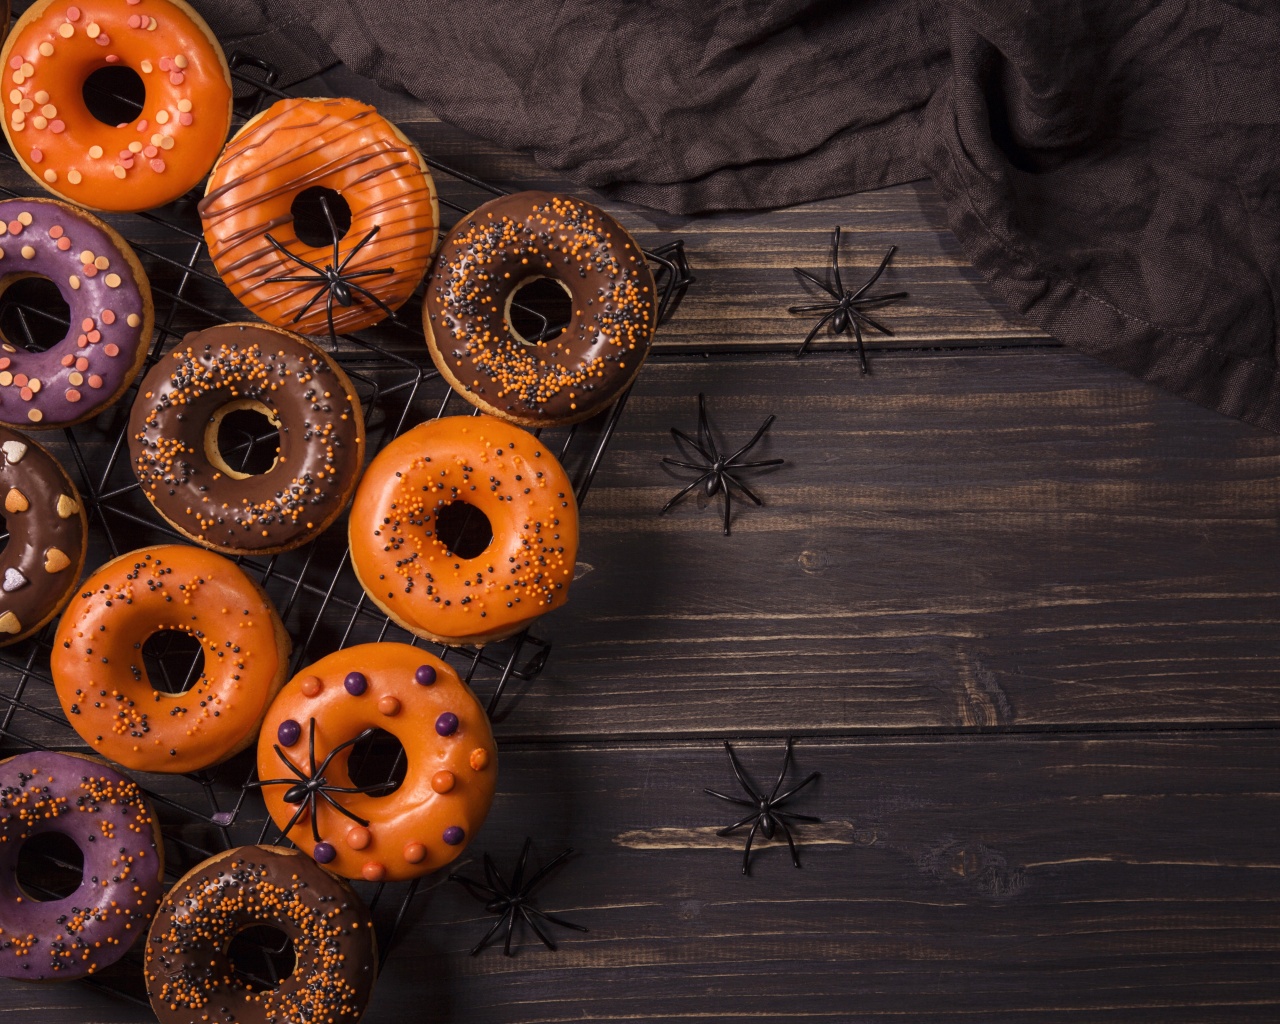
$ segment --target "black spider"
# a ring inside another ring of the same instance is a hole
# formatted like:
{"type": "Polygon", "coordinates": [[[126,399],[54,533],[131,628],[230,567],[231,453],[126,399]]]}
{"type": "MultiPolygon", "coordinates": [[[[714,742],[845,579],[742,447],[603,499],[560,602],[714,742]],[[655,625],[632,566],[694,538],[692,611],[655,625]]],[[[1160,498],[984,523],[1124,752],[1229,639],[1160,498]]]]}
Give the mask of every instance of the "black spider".
{"type": "Polygon", "coordinates": [[[661,460],[664,464],[700,471],[701,475],[682,489],[665,504],[658,514],[663,515],[685,496],[700,485],[705,485],[705,493],[709,499],[720,491],[724,496],[723,534],[730,536],[731,498],[734,487],[760,507],[764,502],[735,476],[735,471],[760,468],[782,464],[785,460],[780,458],[757,462],[741,462],[737,461],[757,444],[777,417],[770,415],[749,441],[731,455],[725,456],[721,454],[708,426],[705,398],[701,392],[698,396],[699,414],[696,440],[678,429],[670,428],[678,449],[682,441],[705,461],[701,463],[691,463],[665,457],[661,460]]]}
{"type": "Polygon", "coordinates": [[[368,728],[353,738],[334,747],[317,766],[315,747],[315,720],[313,716],[309,721],[308,752],[309,773],[300,769],[284,754],[279,744],[272,745],[281,762],[292,772],[294,777],[262,780],[248,783],[247,789],[273,785],[286,785],[290,787],[283,795],[284,802],[298,805],[298,809],[281,831],[286,838],[304,812],[309,812],[313,840],[319,845],[323,841],[319,833],[316,812],[318,800],[322,798],[338,812],[365,828],[370,823],[344,807],[329,794],[371,793],[379,789],[388,788],[398,784],[390,781],[363,786],[343,787],[329,785],[324,774],[334,757],[342,750],[350,747],[376,732],[376,728],[368,728]]]}
{"type": "Polygon", "coordinates": [[[725,836],[751,822],[744,852],[742,873],[748,876],[752,845],[757,832],[770,840],[779,829],[786,838],[795,868],[801,867],[794,839],[786,821],[821,822],[819,817],[778,810],[780,806],[819,777],[820,772],[813,772],[797,785],[780,794],[779,790],[790,768],[793,740],[787,738],[783,766],[772,790],[767,797],[757,791],[747,777],[729,742],[725,741],[724,746],[729,755],[737,781],[749,797],[749,801],[734,797],[706,788],[708,794],[725,801],[752,809],[752,813],[731,825],[716,832],[717,836],[725,836]]]}
{"type": "Polygon", "coordinates": [[[333,317],[334,302],[343,307],[351,307],[356,301],[355,292],[374,303],[388,316],[394,315],[392,310],[386,303],[364,287],[356,283],[356,279],[395,274],[395,268],[389,267],[351,271],[346,269],[362,248],[376,236],[381,227],[375,224],[343,257],[340,253],[340,242],[343,235],[339,230],[325,197],[321,196],[319,201],[329,225],[332,237],[333,254],[330,264],[321,267],[293,253],[269,233],[264,236],[277,251],[312,273],[297,275],[281,275],[268,278],[265,283],[286,283],[290,282],[311,283],[316,286],[315,292],[295,315],[292,321],[296,325],[323,295],[326,299],[326,313],[331,342],[337,343],[333,317]]]}
{"type": "Polygon", "coordinates": [[[449,876],[450,881],[461,883],[472,896],[485,902],[485,910],[500,917],[470,952],[473,957],[487,947],[502,927],[506,924],[506,933],[503,951],[506,956],[512,956],[511,944],[517,918],[523,918],[547,948],[554,951],[558,948],[539,925],[539,919],[582,932],[588,932],[587,928],[564,920],[543,911],[532,903],[533,892],[552,870],[565,860],[574,851],[567,849],[547,864],[525,883],[523,877],[532,842],[531,837],[526,839],[510,883],[504,881],[487,853],[482,857],[487,884],[455,874],[449,876]]]}
{"type": "Polygon", "coordinates": [[[840,335],[851,327],[855,336],[862,374],[869,373],[861,324],[865,325],[887,336],[894,335],[891,330],[867,314],[868,309],[877,309],[908,296],[907,291],[877,295],[866,294],[883,273],[896,250],[896,245],[891,245],[874,273],[855,291],[847,291],[843,285],[839,260],[841,229],[838,225],[833,231],[830,275],[835,287],[800,268],[792,268],[801,281],[818,287],[835,301],[812,305],[791,306],[788,311],[793,314],[820,314],[820,319],[807,336],[797,352],[797,357],[803,356],[811,343],[823,326],[830,320],[835,334],[840,335]]]}

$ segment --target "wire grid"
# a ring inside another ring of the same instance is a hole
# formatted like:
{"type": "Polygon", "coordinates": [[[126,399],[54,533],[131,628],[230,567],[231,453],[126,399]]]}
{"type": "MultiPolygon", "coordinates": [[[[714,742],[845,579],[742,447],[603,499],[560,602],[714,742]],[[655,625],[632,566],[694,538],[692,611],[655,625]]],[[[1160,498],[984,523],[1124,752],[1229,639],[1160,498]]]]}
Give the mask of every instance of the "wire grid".
{"type": "MultiPolygon", "coordinates": [[[[484,648],[433,645],[399,628],[369,602],[350,567],[345,517],[302,549],[269,557],[243,556],[234,560],[267,591],[294,641],[291,672],[337,649],[357,643],[391,640],[428,648],[452,663],[470,686],[489,690],[488,714],[500,721],[502,697],[513,680],[529,684],[544,667],[552,645],[529,632],[484,648]]],[[[420,329],[421,289],[396,315],[366,331],[333,340],[334,353],[353,382],[365,413],[370,456],[408,426],[432,417],[476,411],[451,391],[431,366],[420,329]]],[[[221,766],[183,776],[133,773],[153,801],[165,841],[166,873],[175,879],[206,857],[248,842],[289,844],[266,815],[260,799],[243,786],[254,778],[253,747],[221,766]]],[[[141,376],[185,333],[232,319],[218,310],[236,306],[208,258],[196,208],[198,190],[158,212],[110,218],[139,255],[149,275],[156,306],[155,335],[141,376]]],[[[128,455],[127,423],[136,385],[95,420],[66,430],[62,444],[41,433],[38,439],[75,468],[90,521],[89,566],[147,544],[187,541],[155,514],[133,474],[128,455]]],[[[54,625],[33,639],[0,651],[0,740],[6,749],[87,749],[61,712],[48,670],[54,625]]],[[[625,392],[611,408],[588,422],[564,429],[536,432],[563,463],[583,503],[626,402],[625,392]]],[[[202,655],[186,635],[165,630],[143,648],[148,676],[157,689],[181,693],[199,677],[202,655]]],[[[230,63],[237,86],[237,125],[288,93],[275,88],[276,70],[256,58],[233,53],[230,63]]],[[[419,884],[355,882],[372,913],[384,959],[419,884]]],[[[70,325],[44,306],[0,296],[0,328],[34,349],[42,332],[60,338],[70,325]]],[[[679,240],[646,254],[654,265],[659,291],[658,324],[671,317],[693,279],[679,240]]],[[[443,216],[462,215],[502,189],[427,157],[436,179],[443,216]]],[[[292,965],[288,948],[268,941],[237,944],[237,973],[258,986],[276,984],[292,965]]],[[[232,467],[247,470],[275,451],[277,433],[263,422],[221,433],[218,444],[232,467]]],[[[354,749],[350,767],[356,778],[397,779],[404,775],[403,749],[385,736],[354,749]]],[[[92,982],[145,1005],[137,950],[92,982]]],[[[0,197],[42,194],[20,174],[9,174],[0,197]]],[[[542,323],[537,337],[553,336],[560,328],[537,309],[522,310],[542,323]]],[[[8,148],[0,147],[0,159],[18,165],[8,148]]],[[[55,858],[50,865],[55,870],[75,870],[55,858]]]]}

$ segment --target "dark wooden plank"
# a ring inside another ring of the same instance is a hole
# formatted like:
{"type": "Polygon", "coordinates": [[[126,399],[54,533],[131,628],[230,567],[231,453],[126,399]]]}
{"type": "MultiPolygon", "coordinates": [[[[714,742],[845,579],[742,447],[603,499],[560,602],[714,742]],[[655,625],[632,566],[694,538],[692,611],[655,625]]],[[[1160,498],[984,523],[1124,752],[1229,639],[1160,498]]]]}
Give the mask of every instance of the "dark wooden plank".
{"type": "MultiPolygon", "coordinates": [[[[490,850],[507,870],[527,834],[544,860],[570,845],[579,852],[541,890],[540,906],[590,928],[586,935],[555,930],[562,951],[555,955],[525,941],[511,960],[494,950],[466,956],[491,921],[459,888],[435,877],[416,900],[366,1019],[516,1022],[651,1020],[778,1021],[1188,1022],[1270,1021],[1280,1012],[1277,986],[1280,817],[1273,813],[1280,788],[1274,733],[1255,733],[1054,739],[985,737],[977,741],[800,743],[794,777],[817,769],[823,776],[793,807],[825,819],[803,829],[802,871],[791,869],[783,845],[762,849],[748,879],[739,874],[741,840],[714,836],[734,810],[702,794],[702,787],[733,788],[728,761],[715,743],[594,746],[541,745],[504,751],[499,799],[462,872],[477,872],[476,855],[490,850]]],[[[0,1008],[49,1007],[50,1020],[144,1020],[80,986],[29,988],[0,987],[0,1008]]],[[[771,780],[780,763],[781,741],[739,746],[749,772],[771,780]]]]}
{"type": "Polygon", "coordinates": [[[1081,355],[1048,352],[880,358],[867,379],[845,358],[654,362],[645,368],[583,515],[581,573],[569,604],[538,628],[557,644],[548,668],[501,725],[510,735],[647,736],[734,731],[1073,727],[1091,723],[1234,722],[1280,719],[1280,550],[1276,504],[1280,491],[1280,439],[1150,389],[1081,355]],[[695,429],[697,391],[708,393],[713,421],[727,444],[744,442],[769,412],[779,417],[755,456],[787,458],[785,467],[753,477],[765,508],[737,502],[732,537],[719,535],[719,503],[688,499],[664,519],[655,513],[689,476],[669,474],[658,459],[676,453],[666,428],[695,429]]]}

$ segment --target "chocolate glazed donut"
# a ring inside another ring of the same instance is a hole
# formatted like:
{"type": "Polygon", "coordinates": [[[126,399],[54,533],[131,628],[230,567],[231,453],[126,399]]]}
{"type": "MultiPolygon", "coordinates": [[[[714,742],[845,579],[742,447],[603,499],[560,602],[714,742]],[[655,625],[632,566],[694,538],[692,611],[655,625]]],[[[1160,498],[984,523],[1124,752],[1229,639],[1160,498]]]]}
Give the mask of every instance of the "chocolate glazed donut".
{"type": "Polygon", "coordinates": [[[162,517],[192,541],[220,552],[270,554],[296,547],[320,533],[340,515],[354,491],[363,464],[364,428],[360,404],[349,379],[332,359],[298,335],[266,325],[227,324],[189,335],[145,377],[131,412],[129,434],[132,463],[143,490],[162,517]],[[220,424],[226,415],[241,408],[260,412],[280,431],[276,462],[265,473],[249,475],[230,468],[216,444],[220,424]]]}
{"type": "Polygon", "coordinates": [[[85,559],[87,523],[77,490],[57,460],[31,439],[8,428],[0,426],[0,489],[4,494],[4,518],[10,537],[0,557],[0,647],[35,634],[65,606],[77,586],[85,559]]]}
{"type": "Polygon", "coordinates": [[[370,916],[350,886],[295,850],[250,846],[234,849],[203,862],[177,882],[158,910],[148,935],[144,971],[151,1006],[161,1024],[189,1024],[203,1020],[220,1024],[299,1024],[303,1022],[354,1024],[362,1015],[372,991],[377,961],[376,941],[370,916]],[[296,962],[293,971],[275,988],[257,989],[236,976],[228,951],[233,936],[255,925],[276,928],[292,940],[296,962]]]}
{"type": "Polygon", "coordinates": [[[585,201],[541,192],[523,192],[489,201],[457,224],[442,245],[429,281],[423,308],[424,327],[432,358],[439,371],[461,395],[482,410],[530,429],[585,420],[610,404],[630,385],[647,354],[656,324],[655,280],[639,246],[612,217],[585,201]],[[511,324],[511,307],[515,294],[525,283],[545,277],[558,282],[571,299],[573,315],[562,334],[544,341],[526,340],[511,324]]]}

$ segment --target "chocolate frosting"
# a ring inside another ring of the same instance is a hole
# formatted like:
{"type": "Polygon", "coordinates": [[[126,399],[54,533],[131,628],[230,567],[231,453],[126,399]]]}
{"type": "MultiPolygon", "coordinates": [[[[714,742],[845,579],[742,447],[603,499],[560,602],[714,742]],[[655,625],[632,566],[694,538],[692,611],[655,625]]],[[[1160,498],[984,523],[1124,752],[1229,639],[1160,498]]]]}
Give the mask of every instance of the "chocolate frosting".
{"type": "Polygon", "coordinates": [[[0,484],[9,539],[0,555],[0,646],[30,636],[62,608],[76,587],[83,566],[86,544],[86,520],[77,489],[54,457],[28,437],[0,425],[0,484]]]}
{"type": "Polygon", "coordinates": [[[91,757],[47,751],[31,751],[0,762],[0,976],[33,981],[82,978],[116,962],[140,936],[162,894],[162,854],[152,813],[138,785],[121,773],[91,757]],[[62,833],[76,842],[84,857],[82,882],[74,892],[59,900],[40,901],[22,889],[15,874],[20,850],[33,836],[52,832],[62,833]]]}
{"type": "Polygon", "coordinates": [[[638,245],[612,217],[585,201],[541,192],[524,192],[487,202],[457,224],[442,245],[427,288],[423,320],[438,369],[475,405],[528,426],[579,420],[610,404],[631,381],[647,353],[656,323],[654,278],[638,245]],[[511,296],[526,282],[541,277],[557,279],[568,290],[573,306],[572,320],[558,337],[531,344],[513,334],[507,315],[511,296]]]}
{"type": "Polygon", "coordinates": [[[52,280],[70,309],[70,329],[63,339],[43,352],[30,352],[0,338],[0,422],[17,426],[61,427],[88,418],[113,401],[134,378],[151,337],[150,289],[135,273],[134,263],[125,253],[122,241],[94,218],[70,206],[50,200],[22,198],[0,201],[0,291],[18,277],[36,275],[52,280]]]}
{"type": "Polygon", "coordinates": [[[288,850],[249,845],[203,862],[176,884],[158,911],[148,936],[144,969],[152,1008],[162,1024],[187,1024],[201,1020],[230,1024],[292,1024],[305,1021],[337,1023],[358,1021],[370,996],[376,972],[376,945],[370,916],[352,889],[307,857],[288,850]],[[235,977],[227,950],[232,936],[254,925],[276,928],[292,940],[296,961],[293,972],[274,989],[258,990],[235,977]]]}
{"type": "Polygon", "coordinates": [[[329,357],[298,336],[260,325],[231,323],[189,335],[147,374],[131,412],[129,434],[132,463],[143,490],[163,517],[195,541],[226,553],[274,551],[296,546],[322,531],[344,508],[362,468],[364,433],[360,405],[349,380],[329,357]],[[206,435],[215,416],[230,406],[257,407],[276,422],[281,440],[276,464],[266,473],[238,478],[209,460],[206,435]]]}

